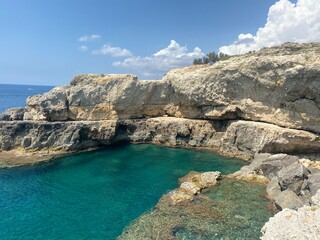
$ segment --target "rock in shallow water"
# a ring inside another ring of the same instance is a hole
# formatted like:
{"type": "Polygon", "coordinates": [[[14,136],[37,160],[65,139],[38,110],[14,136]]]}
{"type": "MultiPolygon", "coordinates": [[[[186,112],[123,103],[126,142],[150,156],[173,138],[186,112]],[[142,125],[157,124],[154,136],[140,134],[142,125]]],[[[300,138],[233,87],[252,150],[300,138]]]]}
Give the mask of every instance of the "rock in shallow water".
{"type": "Polygon", "coordinates": [[[179,188],[174,190],[170,192],[166,195],[164,197],[168,197],[173,205],[184,203],[191,201],[194,199],[194,195],[198,194],[201,190],[206,188],[211,187],[217,184],[217,180],[221,180],[221,173],[217,171],[215,172],[207,172],[201,173],[195,172],[191,172],[184,177],[179,179],[179,181],[183,183],[181,183],[179,188]]]}
{"type": "Polygon", "coordinates": [[[157,206],[134,221],[126,228],[118,239],[129,240],[146,239],[162,239],[166,240],[171,239],[199,240],[226,239],[258,239],[260,235],[260,229],[268,218],[274,214],[267,208],[267,199],[263,197],[264,191],[264,186],[231,179],[222,179],[217,185],[203,194],[195,195],[193,201],[184,204],[172,205],[168,198],[161,198],[157,206]]]}

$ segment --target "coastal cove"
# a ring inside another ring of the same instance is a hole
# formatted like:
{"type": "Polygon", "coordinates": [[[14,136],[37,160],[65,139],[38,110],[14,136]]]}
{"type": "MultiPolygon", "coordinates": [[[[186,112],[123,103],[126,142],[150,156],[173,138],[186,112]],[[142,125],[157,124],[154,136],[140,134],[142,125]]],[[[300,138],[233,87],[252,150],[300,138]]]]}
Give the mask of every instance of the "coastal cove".
{"type": "MultiPolygon", "coordinates": [[[[224,174],[232,173],[244,166],[245,162],[240,160],[223,158],[210,152],[173,148],[168,148],[147,144],[133,145],[114,145],[102,150],[83,153],[61,158],[54,161],[28,166],[13,168],[0,169],[0,202],[2,218],[0,220],[0,239],[13,239],[17,236],[21,236],[25,239],[82,239],[86,238],[103,239],[113,239],[121,234],[124,227],[145,212],[155,206],[162,195],[178,186],[177,179],[184,176],[190,171],[220,171],[224,174]]],[[[244,191],[243,199],[248,199],[250,203],[245,201],[241,208],[235,198],[228,203],[232,207],[239,206],[244,216],[249,213],[243,213],[245,205],[254,205],[254,198],[259,206],[254,214],[259,218],[265,216],[256,227],[256,238],[261,234],[259,230],[272,214],[267,208],[268,201],[263,197],[264,187],[252,186],[252,192],[244,191]]],[[[224,229],[234,234],[227,224],[224,229]]],[[[216,198],[222,198],[218,191],[216,198]]],[[[247,225],[248,230],[253,226],[247,225]]]]}
{"type": "Polygon", "coordinates": [[[195,65],[170,71],[160,80],[139,80],[134,74],[83,74],[74,77],[68,85],[56,87],[48,92],[27,98],[26,107],[10,108],[0,115],[0,162],[3,186],[0,205],[5,212],[3,235],[22,236],[24,231],[31,230],[30,238],[63,238],[66,231],[73,238],[92,238],[149,239],[155,236],[161,239],[209,239],[222,238],[257,239],[261,235],[261,240],[286,239],[318,239],[320,232],[320,60],[319,52],[320,43],[286,43],[276,47],[264,48],[259,51],[231,57],[212,64],[195,65]],[[268,209],[280,210],[274,216],[268,209]],[[58,225],[63,223],[62,219],[66,220],[61,229],[58,225]],[[15,222],[22,222],[21,228],[15,222]]]}

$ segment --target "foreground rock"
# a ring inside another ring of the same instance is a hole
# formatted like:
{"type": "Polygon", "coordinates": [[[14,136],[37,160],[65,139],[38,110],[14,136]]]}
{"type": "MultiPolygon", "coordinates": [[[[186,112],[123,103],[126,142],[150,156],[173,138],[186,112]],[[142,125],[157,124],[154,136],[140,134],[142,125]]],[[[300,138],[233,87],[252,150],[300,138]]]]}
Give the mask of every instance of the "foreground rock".
{"type": "Polygon", "coordinates": [[[242,168],[241,170],[229,176],[235,178],[250,181],[263,182],[267,184],[267,192],[270,198],[274,200],[277,207],[280,210],[287,208],[292,209],[296,209],[305,205],[310,205],[312,196],[320,189],[319,181],[320,169],[314,168],[315,164],[309,164],[309,167],[305,167],[305,158],[301,162],[298,157],[285,154],[277,154],[273,155],[269,154],[256,154],[251,164],[242,168]]]}
{"type": "Polygon", "coordinates": [[[312,206],[304,206],[300,208],[296,211],[295,210],[285,209],[278,213],[267,222],[262,229],[262,240],[271,240],[278,239],[289,240],[293,239],[306,240],[315,240],[319,239],[320,233],[320,191],[318,191],[316,195],[312,198],[313,200],[312,206]]]}

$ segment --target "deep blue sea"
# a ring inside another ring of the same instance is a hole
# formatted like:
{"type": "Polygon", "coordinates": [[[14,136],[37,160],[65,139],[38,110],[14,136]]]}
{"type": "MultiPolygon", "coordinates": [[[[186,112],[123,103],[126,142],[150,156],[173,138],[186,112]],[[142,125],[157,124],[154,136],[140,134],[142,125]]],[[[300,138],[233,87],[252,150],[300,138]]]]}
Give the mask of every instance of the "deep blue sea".
{"type": "Polygon", "coordinates": [[[54,87],[50,86],[43,86],[23,85],[22,85],[0,84],[0,113],[4,112],[6,109],[14,107],[22,107],[26,106],[26,101],[27,97],[46,92],[52,89],[54,87]]]}

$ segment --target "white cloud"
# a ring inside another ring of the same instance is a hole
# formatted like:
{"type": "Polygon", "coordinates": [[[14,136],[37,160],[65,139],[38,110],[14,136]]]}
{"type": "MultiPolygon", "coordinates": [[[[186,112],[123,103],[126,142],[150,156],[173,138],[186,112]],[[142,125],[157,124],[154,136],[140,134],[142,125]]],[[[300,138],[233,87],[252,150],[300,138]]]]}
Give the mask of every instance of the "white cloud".
{"type": "Polygon", "coordinates": [[[88,47],[85,45],[83,45],[79,47],[79,50],[83,52],[84,52],[88,50],[88,47]]]}
{"type": "Polygon", "coordinates": [[[94,50],[92,53],[95,55],[109,55],[115,57],[125,57],[132,56],[132,54],[129,50],[120,48],[121,47],[113,47],[109,44],[105,44],[100,50],[94,50]]]}
{"type": "Polygon", "coordinates": [[[257,50],[263,47],[268,47],[281,44],[282,43],[290,41],[295,42],[305,42],[320,41],[320,7],[319,0],[298,0],[296,4],[294,4],[288,0],[280,0],[269,8],[268,18],[264,27],[259,28],[255,35],[249,34],[240,34],[235,42],[230,45],[221,47],[219,51],[232,55],[237,54],[242,54],[253,50],[257,50]]]}
{"type": "Polygon", "coordinates": [[[187,47],[179,45],[175,40],[171,40],[171,42],[169,46],[157,52],[151,56],[143,57],[137,56],[133,56],[128,58],[123,61],[114,62],[112,66],[123,67],[128,68],[136,70],[141,73],[145,76],[150,77],[159,77],[171,69],[186,66],[191,65],[194,58],[198,58],[204,56],[200,48],[196,47],[193,51],[189,52],[188,51],[187,47]]]}
{"type": "Polygon", "coordinates": [[[94,34],[90,35],[87,35],[83,36],[78,39],[79,42],[84,42],[93,41],[101,38],[101,36],[99,35],[94,34]]]}

